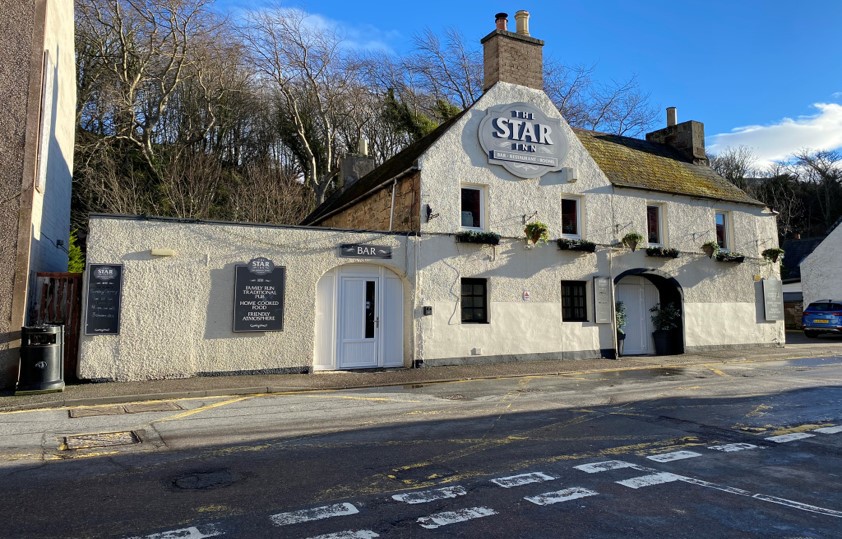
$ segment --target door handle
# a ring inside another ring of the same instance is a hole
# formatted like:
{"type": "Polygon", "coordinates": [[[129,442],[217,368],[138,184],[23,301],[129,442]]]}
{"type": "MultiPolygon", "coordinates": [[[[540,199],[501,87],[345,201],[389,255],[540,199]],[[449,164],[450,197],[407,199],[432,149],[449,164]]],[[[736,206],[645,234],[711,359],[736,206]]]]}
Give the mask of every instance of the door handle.
{"type": "Polygon", "coordinates": [[[375,327],[375,328],[379,328],[379,317],[376,317],[374,321],[375,327]]]}

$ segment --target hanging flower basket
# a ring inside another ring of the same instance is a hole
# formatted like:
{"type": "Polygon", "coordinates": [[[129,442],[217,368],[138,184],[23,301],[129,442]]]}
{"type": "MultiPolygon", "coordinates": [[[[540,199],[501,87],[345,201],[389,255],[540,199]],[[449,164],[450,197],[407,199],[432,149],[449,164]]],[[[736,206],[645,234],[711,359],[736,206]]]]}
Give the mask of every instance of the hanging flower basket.
{"type": "Polygon", "coordinates": [[[489,244],[487,245],[498,245],[502,236],[493,232],[486,232],[464,231],[456,234],[456,241],[460,243],[489,244]]]}
{"type": "Polygon", "coordinates": [[[702,251],[710,258],[719,253],[720,247],[716,241],[708,241],[701,246],[702,251]]]}
{"type": "Polygon", "coordinates": [[[528,242],[532,245],[544,244],[548,242],[549,238],[549,233],[548,226],[544,223],[537,221],[526,224],[524,231],[528,242]]]}
{"type": "Polygon", "coordinates": [[[622,240],[623,245],[624,245],[631,249],[632,252],[635,252],[636,248],[639,244],[643,243],[644,239],[642,235],[636,232],[632,232],[625,235],[622,240]]]}
{"type": "Polygon", "coordinates": [[[761,256],[775,264],[778,260],[782,260],[785,252],[782,248],[771,248],[763,251],[761,256]]]}
{"type": "Polygon", "coordinates": [[[593,253],[596,247],[595,243],[584,240],[576,240],[564,238],[557,239],[557,245],[560,250],[587,252],[593,253]]]}
{"type": "Polygon", "coordinates": [[[646,252],[647,256],[655,257],[670,258],[678,258],[679,254],[678,250],[674,248],[652,247],[647,247],[646,252]]]}

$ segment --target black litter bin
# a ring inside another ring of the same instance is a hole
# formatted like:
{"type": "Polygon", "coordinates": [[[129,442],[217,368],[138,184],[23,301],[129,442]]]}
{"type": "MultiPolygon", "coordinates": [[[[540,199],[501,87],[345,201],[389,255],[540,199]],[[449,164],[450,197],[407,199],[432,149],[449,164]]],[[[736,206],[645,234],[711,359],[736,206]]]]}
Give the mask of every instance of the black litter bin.
{"type": "Polygon", "coordinates": [[[16,394],[29,393],[42,393],[63,391],[65,384],[63,379],[64,325],[43,325],[43,326],[21,327],[20,371],[16,394]]]}

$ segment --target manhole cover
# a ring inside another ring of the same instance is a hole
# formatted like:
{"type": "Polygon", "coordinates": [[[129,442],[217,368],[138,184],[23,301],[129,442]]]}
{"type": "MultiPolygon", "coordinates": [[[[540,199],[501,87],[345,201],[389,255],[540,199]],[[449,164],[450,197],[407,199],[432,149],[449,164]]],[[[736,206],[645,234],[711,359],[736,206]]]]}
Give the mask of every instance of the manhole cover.
{"type": "Polygon", "coordinates": [[[136,444],[140,443],[140,439],[133,431],[122,431],[124,432],[101,433],[77,435],[72,435],[64,437],[64,448],[68,450],[73,450],[121,446],[136,444]]]}
{"type": "Polygon", "coordinates": [[[68,413],[70,418],[94,417],[98,416],[115,415],[124,414],[124,410],[122,406],[107,406],[105,407],[83,407],[70,409],[68,413]]]}
{"type": "Polygon", "coordinates": [[[184,409],[176,403],[170,402],[150,402],[148,403],[142,403],[128,404],[124,406],[125,411],[130,414],[152,412],[178,411],[184,409]]]}
{"type": "Polygon", "coordinates": [[[467,397],[461,394],[453,394],[451,395],[444,395],[440,396],[440,398],[448,400],[453,400],[457,401],[462,400],[469,400],[467,397]]]}
{"type": "Polygon", "coordinates": [[[172,480],[172,484],[175,488],[185,490],[205,490],[219,488],[228,486],[239,480],[240,476],[227,469],[220,469],[216,470],[210,470],[193,472],[183,475],[172,480]]]}

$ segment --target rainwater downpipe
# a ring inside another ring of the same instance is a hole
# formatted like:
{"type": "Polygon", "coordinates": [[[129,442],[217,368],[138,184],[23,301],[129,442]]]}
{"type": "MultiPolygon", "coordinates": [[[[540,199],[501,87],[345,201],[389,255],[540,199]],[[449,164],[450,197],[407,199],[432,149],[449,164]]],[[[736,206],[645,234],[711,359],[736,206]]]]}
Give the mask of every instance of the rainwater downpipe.
{"type": "Polygon", "coordinates": [[[397,178],[393,180],[391,192],[390,218],[389,228],[390,233],[393,229],[394,210],[395,204],[395,191],[397,182],[397,178]]]}

